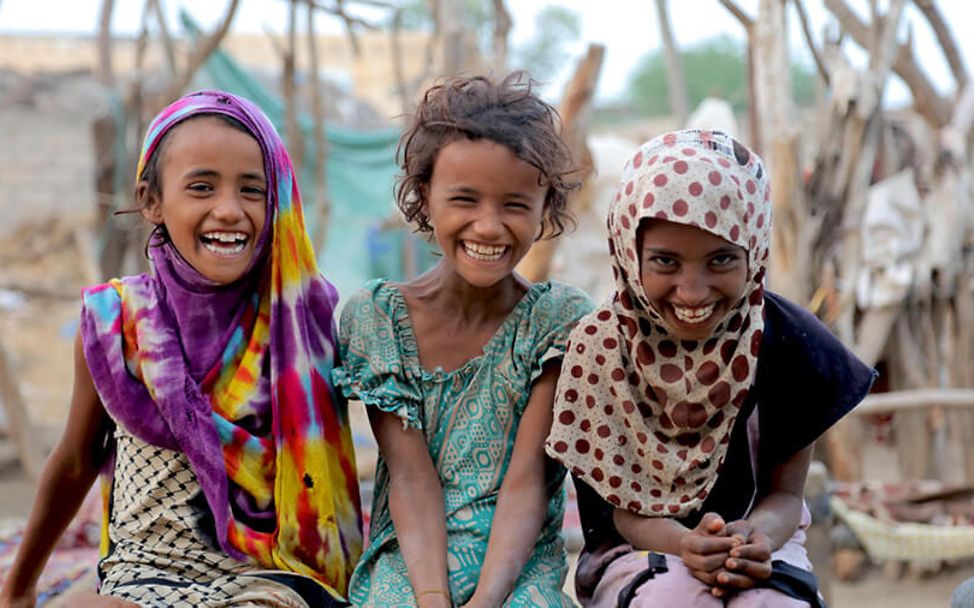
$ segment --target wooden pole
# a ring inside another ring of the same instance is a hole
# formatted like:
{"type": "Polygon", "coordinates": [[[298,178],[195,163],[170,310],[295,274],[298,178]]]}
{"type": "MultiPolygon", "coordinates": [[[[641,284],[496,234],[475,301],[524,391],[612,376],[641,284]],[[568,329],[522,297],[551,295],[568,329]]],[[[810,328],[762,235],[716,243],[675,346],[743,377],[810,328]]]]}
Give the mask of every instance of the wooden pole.
{"type": "Polygon", "coordinates": [[[34,431],[27,409],[21,394],[14,370],[2,341],[0,341],[0,400],[3,404],[10,430],[10,434],[16,447],[20,461],[26,473],[30,479],[35,480],[39,478],[45,458],[44,451],[46,447],[34,431]]]}
{"type": "Polygon", "coordinates": [[[313,213],[316,218],[312,240],[315,252],[321,251],[326,241],[331,208],[331,202],[327,192],[326,164],[327,160],[327,143],[325,135],[325,121],[319,71],[318,53],[314,23],[314,0],[308,0],[307,13],[307,39],[309,58],[309,84],[311,91],[313,126],[313,138],[315,153],[313,170],[315,199],[313,213]]]}
{"type": "Polygon", "coordinates": [[[673,34],[668,9],[668,0],[655,0],[657,14],[664,51],[667,76],[668,92],[671,113],[681,127],[685,125],[689,114],[686,86],[682,59],[673,34]]]}
{"type": "MultiPolygon", "coordinates": [[[[594,170],[594,162],[586,141],[588,129],[588,113],[594,94],[603,62],[605,49],[602,45],[592,44],[577,67],[573,77],[567,87],[559,111],[562,118],[563,137],[566,142],[579,169],[579,177],[584,184],[594,170]]],[[[516,269],[522,276],[532,281],[541,281],[547,279],[550,269],[552,259],[557,246],[557,238],[537,241],[516,269]]],[[[568,206],[570,211],[575,211],[579,205],[586,200],[587,193],[584,188],[569,198],[568,206]]]]}

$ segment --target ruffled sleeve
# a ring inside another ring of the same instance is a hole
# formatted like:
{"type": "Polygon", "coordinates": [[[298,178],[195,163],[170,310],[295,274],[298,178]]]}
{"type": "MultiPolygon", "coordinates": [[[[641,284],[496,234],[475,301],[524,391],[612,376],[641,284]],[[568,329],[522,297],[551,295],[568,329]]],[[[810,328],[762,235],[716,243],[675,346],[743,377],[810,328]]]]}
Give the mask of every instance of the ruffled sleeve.
{"type": "Polygon", "coordinates": [[[396,292],[382,280],[371,281],[345,304],[341,316],[339,335],[340,366],[333,369],[332,376],[335,385],[347,398],[360,400],[367,406],[393,413],[402,418],[404,427],[423,428],[422,413],[422,395],[414,381],[415,373],[405,359],[403,341],[412,335],[399,326],[409,319],[400,308],[404,303],[395,297],[396,292]]]}
{"type": "Polygon", "coordinates": [[[541,373],[546,362],[563,359],[567,345],[569,334],[579,319],[593,310],[594,304],[590,297],[579,288],[551,280],[546,289],[540,292],[525,323],[520,330],[530,338],[518,340],[515,349],[517,356],[529,370],[530,383],[534,381],[541,373]]]}

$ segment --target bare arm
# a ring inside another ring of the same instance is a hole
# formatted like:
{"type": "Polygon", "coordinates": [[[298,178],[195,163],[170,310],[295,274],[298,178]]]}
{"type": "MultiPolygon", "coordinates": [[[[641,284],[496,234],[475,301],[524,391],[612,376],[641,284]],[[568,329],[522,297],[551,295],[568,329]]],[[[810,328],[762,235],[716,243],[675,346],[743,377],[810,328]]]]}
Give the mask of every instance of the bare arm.
{"type": "Polygon", "coordinates": [[[616,509],[613,513],[613,522],[620,535],[633,547],[640,550],[647,550],[679,556],[681,540],[692,531],[675,520],[663,517],[652,518],[641,516],[624,509],[616,509]]]}
{"type": "Polygon", "coordinates": [[[545,468],[549,466],[544,449],[544,441],[551,427],[555,387],[559,369],[558,365],[548,365],[532,387],[528,402],[517,433],[509,467],[501,486],[485,558],[476,590],[467,606],[501,606],[512,591],[521,572],[537,542],[551,494],[546,485],[545,468]]]}
{"type": "Polygon", "coordinates": [[[772,471],[767,492],[759,498],[755,507],[746,519],[728,523],[728,531],[742,541],[742,545],[732,550],[726,564],[727,572],[720,574],[717,581],[723,586],[734,588],[750,588],[771,576],[771,554],[785,544],[794,534],[800,523],[802,511],[804,486],[813,450],[811,444],[780,464],[772,471]]]}
{"type": "Polygon", "coordinates": [[[768,493],[759,499],[755,507],[747,518],[755,530],[762,532],[770,539],[772,552],[779,549],[793,536],[801,521],[805,482],[812,456],[813,446],[809,445],[772,470],[768,493]]]}
{"type": "Polygon", "coordinates": [[[442,488],[437,472],[431,459],[425,437],[421,430],[413,428],[403,430],[401,418],[393,414],[370,408],[369,416],[373,431],[389,472],[389,510],[418,605],[422,607],[451,606],[446,558],[447,548],[444,505],[442,488]]]}
{"type": "Polygon", "coordinates": [[[79,334],[75,342],[73,395],[65,431],[46,462],[24,536],[11,569],[0,592],[0,606],[30,606],[34,605],[36,582],[54,546],[78,509],[91,486],[105,457],[103,449],[111,424],[96,392],[85,360],[79,334]]]}

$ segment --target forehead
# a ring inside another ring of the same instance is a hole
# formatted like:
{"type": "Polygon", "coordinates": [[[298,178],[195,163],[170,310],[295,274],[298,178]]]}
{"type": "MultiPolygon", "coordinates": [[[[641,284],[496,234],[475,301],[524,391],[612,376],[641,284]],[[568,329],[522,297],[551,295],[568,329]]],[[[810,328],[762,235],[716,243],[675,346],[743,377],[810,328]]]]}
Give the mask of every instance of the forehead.
{"type": "Polygon", "coordinates": [[[250,166],[250,170],[258,170],[263,174],[263,155],[259,144],[254,136],[233,126],[217,116],[205,115],[190,118],[174,126],[167,134],[163,144],[161,162],[167,165],[177,164],[182,165],[210,164],[219,165],[231,163],[250,166]]]}
{"type": "Polygon", "coordinates": [[[736,250],[745,251],[745,249],[715,234],[691,225],[656,219],[644,219],[639,225],[637,232],[637,239],[641,250],[652,249],[664,249],[688,255],[705,254],[720,249],[732,248],[736,250]]]}
{"type": "Polygon", "coordinates": [[[447,144],[438,152],[434,165],[433,181],[479,182],[485,185],[489,184],[497,186],[515,186],[519,189],[545,188],[541,185],[541,174],[538,169],[518,156],[509,147],[489,139],[458,139],[447,144]]]}

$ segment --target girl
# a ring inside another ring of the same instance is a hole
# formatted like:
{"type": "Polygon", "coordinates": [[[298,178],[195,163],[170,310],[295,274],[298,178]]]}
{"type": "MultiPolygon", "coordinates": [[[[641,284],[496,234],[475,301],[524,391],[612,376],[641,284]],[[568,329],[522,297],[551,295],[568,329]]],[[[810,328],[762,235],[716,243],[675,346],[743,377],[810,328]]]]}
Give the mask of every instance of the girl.
{"type": "Polygon", "coordinates": [[[567,173],[571,170],[569,154],[556,132],[556,113],[513,74],[498,83],[482,77],[455,79],[428,90],[400,144],[402,176],[397,194],[399,209],[424,232],[431,233],[442,252],[442,259],[428,272],[404,284],[375,280],[350,299],[342,313],[340,340],[343,366],[333,371],[337,386],[366,404],[380,451],[368,546],[352,577],[350,601],[361,606],[565,606],[571,602],[561,591],[566,571],[565,554],[559,532],[563,514],[562,471],[546,462],[542,441],[550,426],[553,391],[569,327],[592,306],[583,292],[560,283],[529,283],[513,270],[541,234],[560,231],[566,220],[567,173]]]}
{"type": "Polygon", "coordinates": [[[3,603],[31,605],[35,581],[54,543],[102,466],[109,474],[100,593],[147,606],[198,605],[333,606],[344,593],[361,544],[358,492],[344,399],[332,393],[328,380],[334,358],[334,288],[319,274],[304,226],[300,198],[289,158],[273,126],[254,104],[221,91],[203,91],[177,100],[151,122],[138,164],[137,200],[143,216],[155,225],[147,250],[154,274],[128,277],[85,290],[76,355],[74,392],[66,432],[48,460],[25,537],[3,590],[3,603]]]}
{"type": "Polygon", "coordinates": [[[859,402],[871,385],[874,373],[846,350],[811,314],[763,288],[769,252],[771,210],[766,174],[759,158],[724,133],[690,130],[667,134],[643,145],[627,164],[608,219],[616,294],[574,328],[557,390],[555,420],[546,444],[547,453],[570,468],[577,480],[585,544],[575,585],[585,606],[819,606],[816,585],[802,544],[809,517],[801,496],[814,440],[859,402]]]}

